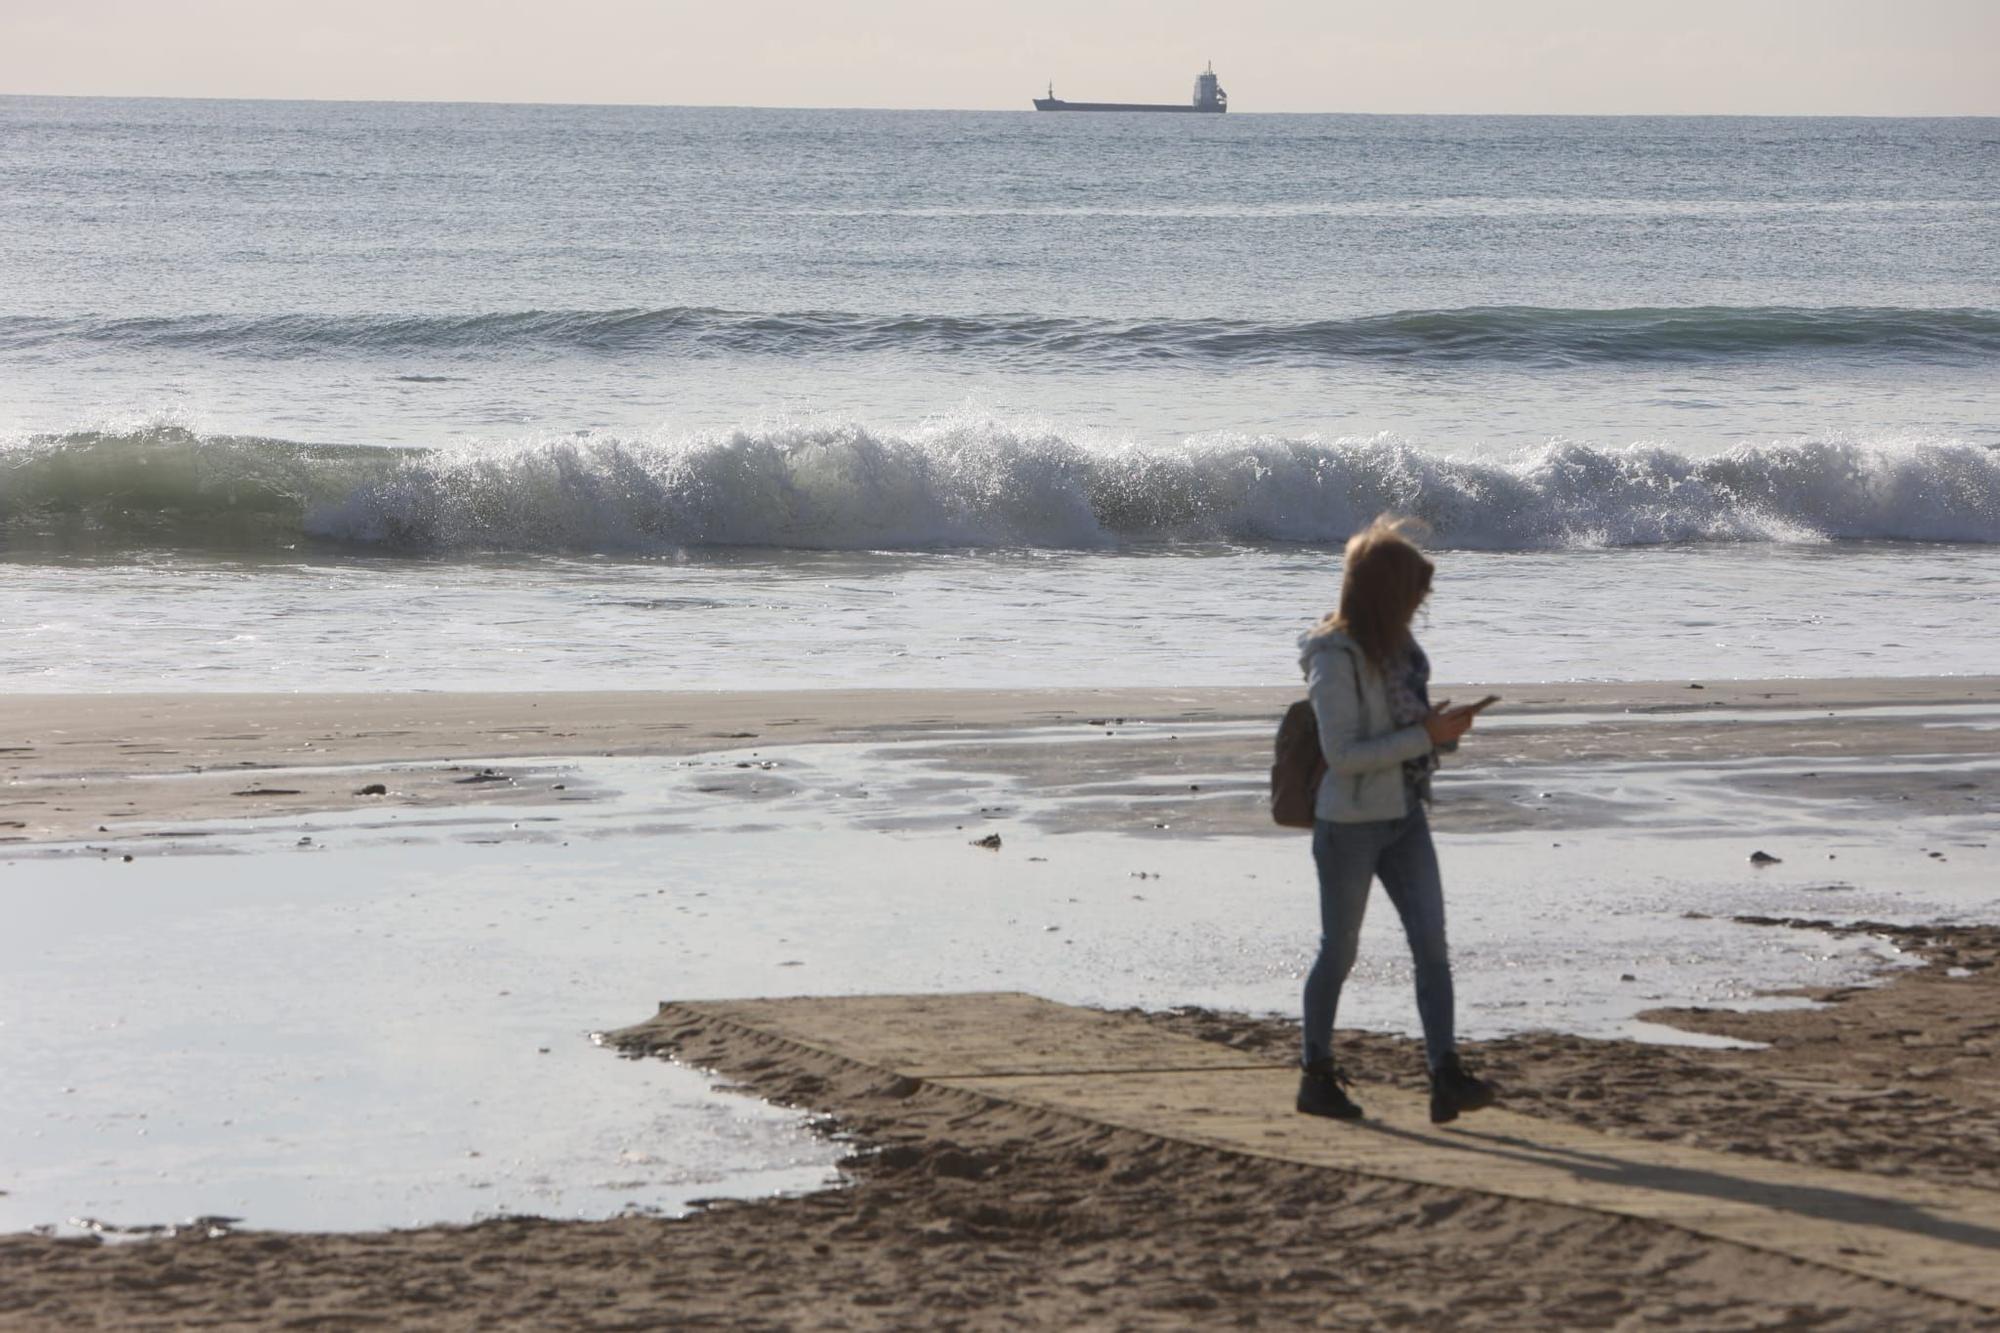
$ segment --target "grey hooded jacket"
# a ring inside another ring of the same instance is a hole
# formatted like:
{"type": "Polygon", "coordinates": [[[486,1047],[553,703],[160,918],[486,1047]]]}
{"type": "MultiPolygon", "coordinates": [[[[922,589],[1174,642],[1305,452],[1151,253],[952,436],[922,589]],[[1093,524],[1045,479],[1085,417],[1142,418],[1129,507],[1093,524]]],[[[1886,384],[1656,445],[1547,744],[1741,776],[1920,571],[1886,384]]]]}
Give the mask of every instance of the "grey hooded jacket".
{"type": "Polygon", "coordinates": [[[1409,799],[1402,766],[1433,749],[1429,733],[1421,723],[1398,728],[1392,720],[1386,686],[1379,672],[1365,665],[1360,646],[1339,630],[1305,632],[1299,639],[1300,661],[1317,719],[1321,749],[1329,768],[1316,794],[1315,818],[1340,823],[1394,820],[1406,815],[1409,799]]]}

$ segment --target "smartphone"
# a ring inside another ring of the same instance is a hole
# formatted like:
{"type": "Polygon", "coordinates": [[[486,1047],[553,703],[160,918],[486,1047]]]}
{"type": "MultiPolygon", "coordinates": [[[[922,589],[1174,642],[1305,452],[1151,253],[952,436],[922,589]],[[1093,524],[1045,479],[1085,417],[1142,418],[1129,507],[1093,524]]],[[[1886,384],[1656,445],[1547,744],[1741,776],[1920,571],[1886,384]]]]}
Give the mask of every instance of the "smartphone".
{"type": "Polygon", "coordinates": [[[1500,701],[1501,696],[1490,694],[1467,706],[1464,711],[1476,714],[1493,704],[1500,701]]]}

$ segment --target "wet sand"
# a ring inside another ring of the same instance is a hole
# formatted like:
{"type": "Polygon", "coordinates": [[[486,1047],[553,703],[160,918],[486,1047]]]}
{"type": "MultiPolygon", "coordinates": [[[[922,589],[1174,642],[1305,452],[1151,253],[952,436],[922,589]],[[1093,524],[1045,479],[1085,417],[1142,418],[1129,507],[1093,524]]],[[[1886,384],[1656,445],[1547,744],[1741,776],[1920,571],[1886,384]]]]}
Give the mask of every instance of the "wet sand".
{"type": "MultiPolygon", "coordinates": [[[[1292,687],[1108,691],[841,691],[706,693],[8,696],[0,699],[0,844],[157,837],[164,822],[337,811],[384,803],[426,806],[549,799],[501,766],[497,781],[479,781],[494,761],[593,755],[673,755],[825,740],[941,738],[934,762],[1011,776],[1037,789],[1111,783],[1099,805],[1073,805],[1077,822],[1112,826],[1114,814],[1185,808],[1181,832],[1269,832],[1262,802],[1273,720],[1302,691],[1292,687]],[[1170,753],[1085,745],[1108,730],[1174,737],[1170,753]],[[1232,801],[1188,802],[1187,774],[1215,774],[1232,801]],[[1023,728],[1047,729],[1050,744],[1008,745],[1023,728]],[[1175,723],[1213,728],[1181,741],[1175,723]]],[[[1920,679],[1513,685],[1463,762],[1489,773],[1550,762],[1727,761],[1749,756],[1991,755],[1994,732],[1925,726],[1924,710],[2000,704],[2000,676],[1920,679]]],[[[1445,827],[1508,827],[1534,821],[1462,790],[1438,808],[1445,827]]],[[[1926,807],[1963,805],[1965,791],[1901,771],[1870,787],[1926,807]]],[[[1839,782],[1813,775],[1788,785],[1803,796],[1839,782]]],[[[1442,685],[1436,696],[1479,697],[1487,687],[1442,685]]]]}
{"type": "MultiPolygon", "coordinates": [[[[1243,1157],[1121,1129],[994,1107],[950,1090],[859,1076],[840,1062],[760,1060],[754,1051],[687,1052],[753,1093],[821,1112],[856,1144],[843,1191],[710,1207],[688,1219],[558,1223],[527,1219],[356,1235],[277,1234],[197,1226],[142,1244],[0,1236],[0,1325],[11,1327],[325,1326],[1176,1327],[1220,1322],[1379,1327],[1991,1328],[1996,1312],[1640,1220],[1486,1194],[1243,1157]]],[[[399,800],[543,799],[521,782],[459,783],[489,760],[573,754],[690,752],[772,738],[941,736],[932,763],[1019,764],[1023,781],[1107,780],[1118,790],[1066,807],[1065,819],[1110,821],[1173,806],[1177,833],[1264,828],[1254,801],[1269,743],[1257,729],[1296,691],[1188,691],[1123,694],[434,696],[8,700],[0,707],[10,837],[143,837],[143,823],[399,800]],[[1193,746],[1085,748],[1084,731],[1242,720],[1193,746]],[[1003,741],[1020,726],[1076,727],[1079,737],[1017,755],[1003,741]],[[1185,801],[1189,772],[1237,781],[1242,800],[1185,801]],[[465,766],[419,778],[399,766],[422,759],[465,766]],[[371,772],[402,796],[354,797],[371,772]],[[278,782],[270,768],[352,766],[278,782]],[[232,796],[282,784],[298,796],[232,796]]],[[[1925,961],[1881,986],[1815,994],[1823,1008],[1766,1012],[1656,1012],[1658,1021],[1768,1044],[1764,1049],[1710,1050],[1533,1034],[1472,1046],[1468,1058],[1501,1081],[1511,1110],[1609,1133],[1860,1173],[2000,1191],[2000,929],[1873,927],[1925,961]]],[[[2000,699],[2000,680],[1514,688],[1510,707],[1552,720],[1492,730],[1466,776],[1621,755],[1703,760],[1734,755],[1991,756],[1995,732],[1924,724],[1923,710],[2000,699]]],[[[1181,1009],[1145,1021],[1267,1059],[1288,1055],[1297,1035],[1286,1021],[1181,1009]]],[[[1992,810],[1993,784],[1932,782],[1917,764],[1882,774],[1883,799],[1927,809],[1992,810]]],[[[1342,1037],[1362,1086],[1417,1087],[1414,1043],[1356,1032],[1342,1037]]],[[[1478,826],[1571,817],[1498,797],[1441,808],[1478,826]]],[[[1773,799],[1812,799],[1810,770],[1786,774],[1773,799]]]]}

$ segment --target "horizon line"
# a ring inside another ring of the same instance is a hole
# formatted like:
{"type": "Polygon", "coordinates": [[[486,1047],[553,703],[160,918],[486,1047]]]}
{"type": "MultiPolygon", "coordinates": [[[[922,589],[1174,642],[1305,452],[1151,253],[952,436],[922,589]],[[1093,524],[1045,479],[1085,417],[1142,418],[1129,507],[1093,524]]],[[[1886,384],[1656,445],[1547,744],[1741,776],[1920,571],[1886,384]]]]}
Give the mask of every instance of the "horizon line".
{"type": "MultiPolygon", "coordinates": [[[[455,106],[512,108],[852,112],[903,114],[967,113],[976,114],[1047,114],[1030,106],[879,106],[811,104],[661,103],[637,101],[591,101],[309,96],[281,97],[215,94],[0,92],[0,100],[47,100],[145,102],[196,102],[374,106],[455,106]]],[[[1231,110],[1225,115],[1210,115],[1207,119],[1225,119],[1229,116],[1319,116],[1553,119],[1725,119],[1966,120],[2000,119],[2000,110],[1989,112],[1581,111],[1231,110]]]]}

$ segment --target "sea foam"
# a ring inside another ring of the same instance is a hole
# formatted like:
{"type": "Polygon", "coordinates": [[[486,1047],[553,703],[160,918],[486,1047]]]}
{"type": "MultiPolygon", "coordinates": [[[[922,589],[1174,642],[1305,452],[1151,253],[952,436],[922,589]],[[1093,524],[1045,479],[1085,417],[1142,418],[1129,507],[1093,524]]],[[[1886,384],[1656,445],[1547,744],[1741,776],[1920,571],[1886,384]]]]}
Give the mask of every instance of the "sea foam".
{"type": "Polygon", "coordinates": [[[1497,458],[1469,458],[1389,437],[1352,439],[1204,436],[1167,448],[1086,437],[1038,423],[957,417],[896,433],[852,423],[784,422],[710,433],[584,436],[423,449],[332,446],[196,432],[180,425],[27,437],[0,448],[0,535],[11,548],[78,543],[191,549],[281,549],[302,543],[420,553],[647,553],[711,546],[859,549],[994,547],[1079,549],[1185,543],[1334,543],[1385,510],[1422,517],[1441,545],[1498,551],[1678,543],[1835,540],[2000,542],[2000,451],[1960,442],[1815,440],[1766,444],[1699,456],[1662,446],[1553,443],[1497,458]]]}

